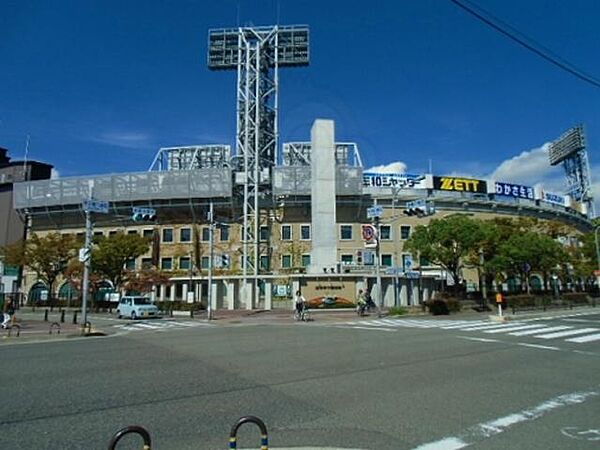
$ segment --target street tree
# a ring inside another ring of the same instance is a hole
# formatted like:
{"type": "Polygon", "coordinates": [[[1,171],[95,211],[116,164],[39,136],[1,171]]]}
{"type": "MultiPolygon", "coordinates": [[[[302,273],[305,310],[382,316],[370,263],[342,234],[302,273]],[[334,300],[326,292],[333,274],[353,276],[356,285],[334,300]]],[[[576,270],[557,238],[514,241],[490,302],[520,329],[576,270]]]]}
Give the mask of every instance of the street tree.
{"type": "Polygon", "coordinates": [[[51,298],[54,298],[54,286],[57,279],[63,275],[69,263],[77,255],[77,242],[74,236],[66,234],[62,234],[54,232],[43,236],[33,233],[27,241],[19,241],[13,244],[3,248],[4,258],[7,264],[19,266],[24,266],[35,273],[38,279],[47,285],[51,298]]]}
{"type": "Polygon", "coordinates": [[[111,282],[115,291],[118,291],[126,279],[128,272],[126,268],[126,263],[130,260],[136,258],[149,251],[150,245],[150,240],[137,234],[130,234],[118,233],[112,236],[103,237],[96,241],[92,253],[92,272],[111,282]]]}
{"type": "Polygon", "coordinates": [[[124,284],[125,289],[129,291],[133,291],[141,293],[148,293],[152,292],[153,287],[160,284],[167,284],[171,277],[166,273],[153,267],[149,268],[143,268],[142,270],[135,273],[129,273],[124,284]]]}
{"type": "Polygon", "coordinates": [[[418,226],[404,246],[407,250],[424,258],[444,268],[451,275],[455,288],[455,292],[457,292],[462,270],[468,262],[468,257],[478,251],[485,236],[482,228],[481,221],[475,220],[465,215],[457,214],[440,219],[433,219],[428,226],[418,226]]]}

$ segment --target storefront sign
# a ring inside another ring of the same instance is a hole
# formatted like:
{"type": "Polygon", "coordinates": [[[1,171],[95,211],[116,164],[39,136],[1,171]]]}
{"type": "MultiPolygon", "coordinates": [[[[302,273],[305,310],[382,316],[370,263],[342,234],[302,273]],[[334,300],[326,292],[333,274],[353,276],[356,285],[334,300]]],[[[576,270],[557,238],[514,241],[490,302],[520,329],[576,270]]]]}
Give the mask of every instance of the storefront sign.
{"type": "Polygon", "coordinates": [[[555,194],[550,192],[542,191],[542,200],[545,202],[555,204],[562,206],[566,206],[566,199],[563,195],[555,194]]]}
{"type": "Polygon", "coordinates": [[[424,175],[417,175],[397,173],[389,173],[363,172],[363,187],[370,187],[392,188],[401,189],[425,189],[427,188],[424,175]]]}
{"type": "Polygon", "coordinates": [[[455,177],[440,177],[434,176],[433,179],[434,189],[446,191],[473,192],[471,193],[487,193],[487,183],[483,180],[455,177]]]}
{"type": "Polygon", "coordinates": [[[512,197],[519,198],[534,200],[534,191],[533,187],[500,182],[495,182],[495,191],[496,195],[500,195],[512,197]]]}

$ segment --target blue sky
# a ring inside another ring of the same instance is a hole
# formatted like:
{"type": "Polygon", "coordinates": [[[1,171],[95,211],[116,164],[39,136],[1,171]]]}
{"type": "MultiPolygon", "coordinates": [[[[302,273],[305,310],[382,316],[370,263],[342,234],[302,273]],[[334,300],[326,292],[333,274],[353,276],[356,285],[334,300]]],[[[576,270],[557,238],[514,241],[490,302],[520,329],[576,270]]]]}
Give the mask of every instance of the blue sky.
{"type": "MultiPolygon", "coordinates": [[[[497,177],[527,184],[546,183],[559,190],[563,178],[559,169],[550,170],[540,147],[577,123],[586,124],[591,167],[600,169],[600,90],[557,68],[478,21],[447,0],[393,1],[232,0],[210,1],[62,1],[0,0],[0,146],[8,148],[15,159],[23,156],[27,134],[31,136],[29,157],[54,164],[61,176],[147,170],[159,147],[208,143],[235,143],[235,72],[210,72],[205,65],[208,29],[244,25],[290,24],[309,24],[311,35],[311,65],[280,71],[280,141],[307,140],[314,118],[335,119],[337,139],[358,142],[366,168],[394,163],[412,173],[425,172],[431,158],[434,173],[497,177]]],[[[477,4],[595,77],[600,78],[600,1],[522,0],[476,0],[477,4]]]]}

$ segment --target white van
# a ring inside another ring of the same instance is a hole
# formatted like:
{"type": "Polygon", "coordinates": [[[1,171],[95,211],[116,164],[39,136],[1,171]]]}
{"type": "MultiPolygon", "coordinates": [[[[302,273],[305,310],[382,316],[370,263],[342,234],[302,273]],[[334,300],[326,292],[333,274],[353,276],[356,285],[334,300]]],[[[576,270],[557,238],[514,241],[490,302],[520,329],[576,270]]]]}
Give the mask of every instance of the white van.
{"type": "Polygon", "coordinates": [[[159,310],[152,302],[150,298],[138,296],[123,296],[120,301],[117,310],[117,314],[118,318],[124,317],[128,317],[132,319],[141,318],[159,317],[159,310]]]}

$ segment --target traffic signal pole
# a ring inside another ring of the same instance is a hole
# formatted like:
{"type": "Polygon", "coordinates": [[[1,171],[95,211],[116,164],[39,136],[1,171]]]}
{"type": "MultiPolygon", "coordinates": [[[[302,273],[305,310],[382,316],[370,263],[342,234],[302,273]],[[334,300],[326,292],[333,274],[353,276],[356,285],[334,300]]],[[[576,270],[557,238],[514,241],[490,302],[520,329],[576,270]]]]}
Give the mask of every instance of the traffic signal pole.
{"type": "Polygon", "coordinates": [[[89,286],[89,275],[91,268],[91,252],[92,232],[93,226],[89,209],[86,209],[85,214],[86,225],[85,232],[85,248],[88,252],[88,256],[84,262],[84,267],[82,287],[82,311],[81,315],[82,319],[81,326],[84,331],[87,320],[87,305],[89,286]]]}
{"type": "Polygon", "coordinates": [[[212,286],[213,270],[214,248],[213,242],[214,238],[214,221],[213,208],[213,204],[211,201],[209,209],[209,254],[208,277],[208,299],[207,316],[208,320],[212,320],[212,313],[213,291],[212,286]]]}

